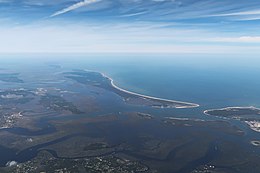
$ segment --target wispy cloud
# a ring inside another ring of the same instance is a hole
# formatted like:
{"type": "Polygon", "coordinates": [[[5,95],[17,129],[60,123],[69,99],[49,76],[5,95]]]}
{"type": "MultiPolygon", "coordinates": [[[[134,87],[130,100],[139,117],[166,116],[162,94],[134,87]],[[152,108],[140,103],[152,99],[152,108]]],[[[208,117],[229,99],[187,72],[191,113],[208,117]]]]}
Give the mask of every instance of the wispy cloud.
{"type": "Polygon", "coordinates": [[[254,10],[240,11],[224,13],[214,14],[210,15],[206,15],[206,17],[220,17],[227,18],[237,21],[244,21],[255,20],[259,20],[260,18],[260,10],[258,9],[259,10],[254,10]]]}
{"type": "Polygon", "coordinates": [[[242,36],[240,37],[227,37],[217,38],[211,39],[211,41],[216,42],[227,42],[242,43],[260,43],[260,37],[258,36],[242,36]]]}
{"type": "Polygon", "coordinates": [[[64,14],[65,13],[75,10],[84,6],[86,6],[93,3],[101,1],[102,0],[86,0],[79,2],[68,7],[56,12],[49,17],[53,17],[64,14]]]}
{"type": "Polygon", "coordinates": [[[141,15],[148,13],[148,11],[141,11],[143,12],[131,13],[122,15],[119,17],[131,17],[141,15]]]}
{"type": "Polygon", "coordinates": [[[222,14],[210,15],[213,16],[235,16],[250,15],[260,15],[260,10],[251,10],[249,11],[243,11],[231,13],[226,13],[222,14]]]}
{"type": "Polygon", "coordinates": [[[179,28],[180,29],[164,28],[149,28],[150,24],[145,24],[135,23],[122,25],[104,24],[100,24],[94,25],[90,24],[86,25],[79,25],[47,26],[45,22],[41,24],[33,26],[9,28],[0,27],[0,39],[6,42],[0,42],[0,53],[17,53],[21,52],[34,53],[46,52],[51,53],[66,52],[71,53],[75,52],[82,53],[103,53],[110,52],[125,53],[129,52],[138,53],[152,52],[161,53],[219,53],[223,52],[228,53],[250,53],[252,52],[259,55],[260,36],[256,35],[237,35],[232,37],[227,35],[217,36],[215,32],[211,32],[179,28]]]}

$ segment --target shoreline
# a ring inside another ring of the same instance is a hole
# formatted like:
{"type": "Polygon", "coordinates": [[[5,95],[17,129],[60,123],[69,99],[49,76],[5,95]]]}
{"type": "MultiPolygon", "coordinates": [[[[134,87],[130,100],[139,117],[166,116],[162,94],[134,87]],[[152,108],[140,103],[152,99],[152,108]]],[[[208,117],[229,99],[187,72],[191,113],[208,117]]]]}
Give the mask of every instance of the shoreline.
{"type": "Polygon", "coordinates": [[[221,110],[220,111],[231,109],[255,109],[260,111],[260,109],[253,106],[246,106],[244,107],[228,107],[217,109],[211,109],[205,110],[202,112],[206,115],[211,116],[215,116],[213,115],[212,115],[206,112],[221,110]]]}
{"type": "Polygon", "coordinates": [[[260,146],[260,141],[258,140],[254,140],[250,142],[252,143],[251,144],[258,147],[260,146]]]}
{"type": "Polygon", "coordinates": [[[141,94],[126,90],[122,88],[121,88],[114,84],[114,80],[110,77],[101,72],[96,72],[98,73],[102,74],[101,75],[109,80],[110,80],[110,82],[112,86],[113,87],[118,90],[129,94],[141,97],[147,99],[151,99],[159,101],[164,101],[177,104],[186,104],[189,106],[176,106],[174,107],[178,109],[185,108],[193,108],[201,106],[198,104],[186,102],[178,101],[174,100],[166,99],[150,96],[145,95],[141,94]]]}

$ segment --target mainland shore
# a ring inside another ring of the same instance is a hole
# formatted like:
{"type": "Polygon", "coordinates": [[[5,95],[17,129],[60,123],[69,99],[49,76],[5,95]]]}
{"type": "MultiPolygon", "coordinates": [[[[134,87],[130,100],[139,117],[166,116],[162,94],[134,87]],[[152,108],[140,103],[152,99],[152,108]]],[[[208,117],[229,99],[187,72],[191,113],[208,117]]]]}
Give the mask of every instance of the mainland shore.
{"type": "Polygon", "coordinates": [[[124,92],[128,94],[140,97],[145,99],[149,99],[157,101],[161,102],[159,101],[161,101],[170,103],[175,104],[175,108],[193,108],[201,106],[198,104],[186,102],[179,101],[167,99],[160,98],[146,95],[141,94],[126,90],[122,88],[121,88],[114,84],[114,80],[110,77],[104,74],[105,73],[97,72],[99,73],[105,78],[109,80],[111,84],[111,86],[118,90],[122,92],[124,92]]]}

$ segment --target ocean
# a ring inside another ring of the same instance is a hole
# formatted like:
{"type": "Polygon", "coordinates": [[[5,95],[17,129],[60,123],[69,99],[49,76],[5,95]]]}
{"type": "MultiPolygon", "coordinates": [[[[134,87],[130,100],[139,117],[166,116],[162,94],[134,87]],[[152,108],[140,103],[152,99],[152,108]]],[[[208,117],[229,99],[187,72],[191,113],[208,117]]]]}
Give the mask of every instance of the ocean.
{"type": "Polygon", "coordinates": [[[68,64],[74,68],[80,68],[98,71],[105,73],[114,79],[116,85],[127,90],[135,92],[163,98],[197,103],[206,108],[217,108],[231,106],[253,106],[260,107],[260,101],[259,97],[260,91],[260,81],[258,77],[260,74],[260,70],[259,66],[260,62],[257,58],[251,58],[232,55],[233,56],[221,55],[159,55],[136,54],[124,55],[112,55],[81,55],[72,63],[68,64]]]}
{"type": "Polygon", "coordinates": [[[87,69],[102,72],[114,79],[114,83],[120,87],[127,90],[147,95],[175,100],[198,103],[205,108],[218,108],[230,106],[251,106],[260,107],[260,101],[259,97],[260,91],[260,80],[257,79],[260,74],[260,59],[252,57],[237,55],[195,55],[189,54],[185,55],[171,54],[155,54],[151,55],[147,54],[66,54],[23,54],[21,55],[10,55],[2,56],[1,62],[2,66],[6,65],[6,69],[11,68],[13,72],[26,71],[26,68],[34,69],[39,73],[44,72],[44,68],[41,69],[37,66],[48,65],[53,65],[60,66],[62,70],[81,69],[87,69]]]}

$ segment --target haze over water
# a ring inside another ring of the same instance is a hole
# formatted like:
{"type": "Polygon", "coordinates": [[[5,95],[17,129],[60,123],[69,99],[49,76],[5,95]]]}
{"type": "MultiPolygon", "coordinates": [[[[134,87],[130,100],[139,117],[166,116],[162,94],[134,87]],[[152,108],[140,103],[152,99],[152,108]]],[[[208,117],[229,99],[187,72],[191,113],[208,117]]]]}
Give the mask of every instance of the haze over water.
{"type": "MultiPolygon", "coordinates": [[[[167,54],[156,54],[152,55],[148,54],[73,54],[66,55],[56,54],[37,54],[35,55],[28,55],[12,56],[14,59],[14,63],[19,63],[25,58],[30,60],[22,63],[33,68],[35,62],[50,63],[60,65],[64,68],[87,69],[103,72],[113,78],[115,83],[122,88],[139,93],[145,94],[158,97],[197,103],[204,107],[211,108],[231,106],[253,106],[260,107],[260,101],[257,94],[260,93],[260,81],[256,79],[260,74],[260,70],[258,66],[260,62],[257,58],[238,55],[217,55],[167,54]],[[35,57],[35,59],[30,58],[35,57]]],[[[4,63],[4,61],[8,64],[13,60],[0,60],[4,63]]]]}
{"type": "Polygon", "coordinates": [[[176,54],[168,55],[159,54],[155,55],[140,54],[130,55],[125,54],[116,55],[90,55],[80,56],[84,63],[80,61],[77,65],[77,61],[70,65],[103,72],[107,74],[114,79],[116,84],[122,88],[132,91],[158,97],[197,103],[204,107],[209,108],[232,106],[253,106],[260,107],[260,102],[258,96],[260,92],[260,81],[256,79],[260,74],[260,70],[257,65],[260,61],[256,58],[251,57],[245,58],[238,55],[180,55],[176,54]]]}

